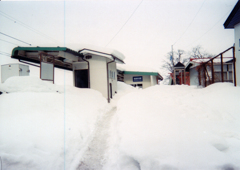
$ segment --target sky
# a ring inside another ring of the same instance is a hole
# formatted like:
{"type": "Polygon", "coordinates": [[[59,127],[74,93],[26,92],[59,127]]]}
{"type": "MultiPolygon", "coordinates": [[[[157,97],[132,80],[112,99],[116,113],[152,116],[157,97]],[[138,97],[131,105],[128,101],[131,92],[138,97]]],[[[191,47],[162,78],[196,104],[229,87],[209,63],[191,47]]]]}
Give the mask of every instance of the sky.
{"type": "Polygon", "coordinates": [[[76,1],[0,1],[0,32],[7,35],[0,34],[0,64],[5,64],[8,62],[15,62],[8,57],[11,53],[12,49],[17,46],[46,46],[65,46],[77,51],[80,47],[87,45],[110,48],[117,50],[125,55],[125,63],[131,65],[145,66],[160,69],[167,54],[173,48],[174,50],[181,49],[188,53],[194,47],[199,45],[207,52],[211,54],[218,54],[223,51],[232,46],[234,42],[234,33],[233,29],[224,29],[223,24],[237,2],[237,0],[130,0],[80,0],[76,1]]]}

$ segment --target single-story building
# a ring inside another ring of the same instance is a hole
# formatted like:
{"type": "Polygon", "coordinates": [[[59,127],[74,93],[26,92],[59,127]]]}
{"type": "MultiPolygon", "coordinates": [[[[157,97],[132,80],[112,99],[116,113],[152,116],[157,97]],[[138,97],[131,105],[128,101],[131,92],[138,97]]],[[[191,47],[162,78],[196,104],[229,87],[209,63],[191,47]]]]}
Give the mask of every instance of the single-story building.
{"type": "Polygon", "coordinates": [[[29,66],[27,65],[16,63],[12,64],[7,64],[1,65],[1,81],[2,83],[6,81],[9,77],[16,76],[29,76],[30,70],[29,71],[29,66]]]}
{"type": "MultiPolygon", "coordinates": [[[[212,83],[210,82],[222,82],[221,69],[221,62],[219,58],[214,59],[213,62],[213,69],[212,66],[210,63],[204,65],[204,68],[202,64],[210,60],[209,58],[205,58],[203,59],[190,59],[186,66],[186,72],[189,72],[190,81],[190,85],[204,86],[205,88],[205,84],[208,85],[212,83]],[[212,73],[212,68],[214,73],[213,75],[212,73]],[[214,77],[214,81],[213,79],[214,77]],[[206,80],[206,84],[205,82],[206,80]]],[[[226,57],[224,58],[223,59],[223,81],[226,82],[233,82],[233,62],[232,57],[226,57]]]]}
{"type": "Polygon", "coordinates": [[[179,62],[178,63],[174,65],[173,69],[173,73],[170,73],[169,81],[169,85],[184,85],[182,84],[190,85],[189,72],[186,72],[185,69],[185,65],[183,63],[179,62]]]}
{"type": "Polygon", "coordinates": [[[240,1],[237,1],[237,2],[233,9],[226,20],[224,24],[224,28],[227,29],[234,29],[234,37],[235,41],[234,44],[235,52],[236,64],[235,62],[236,67],[234,66],[236,70],[236,75],[235,73],[236,79],[236,85],[240,86],[240,1]]]}
{"type": "Polygon", "coordinates": [[[153,69],[149,68],[137,67],[125,65],[119,65],[117,66],[118,74],[118,81],[122,81],[127,84],[137,87],[145,89],[145,88],[159,84],[160,84],[160,81],[164,79],[163,78],[159,73],[159,72],[153,69]]]}
{"type": "Polygon", "coordinates": [[[89,88],[94,89],[100,91],[105,98],[110,102],[110,98],[112,98],[117,91],[117,74],[116,63],[123,64],[124,62],[124,55],[119,52],[115,50],[105,49],[98,51],[92,49],[88,49],[84,48],[77,51],[75,51],[65,47],[17,47],[12,50],[12,56],[10,57],[17,59],[21,62],[39,67],[40,67],[40,77],[41,79],[54,82],[54,67],[73,71],[73,81],[74,86],[81,88],[89,88]]]}

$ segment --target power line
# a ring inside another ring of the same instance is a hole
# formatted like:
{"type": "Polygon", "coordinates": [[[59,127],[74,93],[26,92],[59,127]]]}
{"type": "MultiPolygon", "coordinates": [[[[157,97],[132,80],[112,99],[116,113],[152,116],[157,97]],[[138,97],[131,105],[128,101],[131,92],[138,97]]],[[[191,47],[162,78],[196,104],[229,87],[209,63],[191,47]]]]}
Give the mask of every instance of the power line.
{"type": "Polygon", "coordinates": [[[1,51],[0,50],[0,54],[3,55],[10,57],[12,55],[1,51]]]}
{"type": "Polygon", "coordinates": [[[1,11],[0,10],[0,15],[1,15],[6,18],[12,21],[14,21],[14,23],[18,24],[36,33],[40,35],[46,37],[44,38],[51,39],[53,41],[58,43],[58,41],[51,37],[37,30],[30,26],[29,26],[26,24],[20,21],[13,17],[12,17],[9,15],[1,11]]]}
{"type": "Polygon", "coordinates": [[[175,45],[182,37],[186,32],[191,25],[198,14],[203,6],[203,4],[204,4],[206,0],[204,0],[201,6],[198,11],[195,15],[194,17],[186,29],[183,33],[177,40],[173,45],[175,45]]]}
{"type": "Polygon", "coordinates": [[[31,46],[32,45],[28,43],[13,37],[8,35],[1,32],[0,33],[1,34],[16,40],[22,42],[31,46]]]}
{"type": "Polygon", "coordinates": [[[11,42],[4,40],[0,39],[0,41],[3,41],[14,45],[18,45],[19,44],[15,44],[11,42]]]}
{"type": "Polygon", "coordinates": [[[143,0],[138,4],[138,5],[130,16],[127,20],[118,31],[113,37],[107,44],[105,47],[107,47],[112,41],[119,33],[128,22],[137,10],[143,1],[143,0]]]}
{"type": "Polygon", "coordinates": [[[220,18],[222,19],[220,19],[209,29],[203,34],[198,38],[191,43],[187,46],[185,48],[189,47],[191,45],[197,41],[202,38],[210,31],[221,21],[225,16],[226,18],[226,15],[230,13],[231,9],[230,11],[223,15],[224,16],[220,18]]]}

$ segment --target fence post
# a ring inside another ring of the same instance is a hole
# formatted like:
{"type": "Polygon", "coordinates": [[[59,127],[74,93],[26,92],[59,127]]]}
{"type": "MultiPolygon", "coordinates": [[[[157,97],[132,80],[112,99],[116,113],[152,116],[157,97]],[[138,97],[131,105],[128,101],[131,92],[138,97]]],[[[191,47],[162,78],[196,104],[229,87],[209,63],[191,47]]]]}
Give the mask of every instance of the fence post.
{"type": "Polygon", "coordinates": [[[233,65],[234,79],[234,86],[238,85],[236,83],[236,63],[235,52],[235,48],[233,45],[232,49],[233,55],[233,65]]]}
{"type": "Polygon", "coordinates": [[[223,68],[223,56],[221,52],[221,79],[223,83],[224,81],[223,68]]]}
{"type": "Polygon", "coordinates": [[[211,65],[212,79],[212,85],[215,81],[214,72],[214,68],[213,59],[211,61],[211,65]]]}

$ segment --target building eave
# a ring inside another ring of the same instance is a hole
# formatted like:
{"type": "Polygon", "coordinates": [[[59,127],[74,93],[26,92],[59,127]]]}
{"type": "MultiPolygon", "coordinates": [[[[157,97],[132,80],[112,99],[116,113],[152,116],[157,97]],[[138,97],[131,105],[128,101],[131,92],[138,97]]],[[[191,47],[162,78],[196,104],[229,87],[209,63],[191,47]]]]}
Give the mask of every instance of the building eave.
{"type": "Polygon", "coordinates": [[[235,27],[233,26],[237,24],[240,23],[240,1],[238,1],[229,15],[224,24],[223,24],[225,29],[231,29],[235,27]]]}

